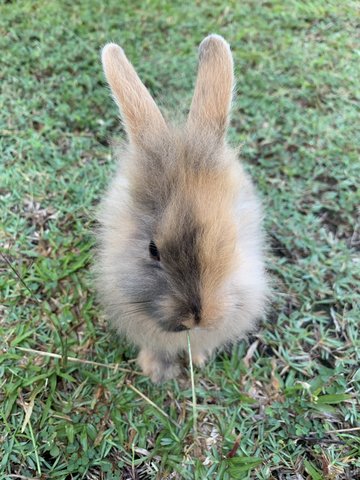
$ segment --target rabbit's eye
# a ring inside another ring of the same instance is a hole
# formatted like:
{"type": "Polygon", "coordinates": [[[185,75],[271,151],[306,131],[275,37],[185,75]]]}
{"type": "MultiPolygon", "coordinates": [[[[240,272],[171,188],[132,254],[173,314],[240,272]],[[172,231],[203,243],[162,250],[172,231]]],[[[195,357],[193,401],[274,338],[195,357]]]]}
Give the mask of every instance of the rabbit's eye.
{"type": "Polygon", "coordinates": [[[156,245],[154,241],[152,240],[151,239],[149,246],[149,248],[150,256],[154,259],[158,261],[160,261],[160,255],[156,245]]]}

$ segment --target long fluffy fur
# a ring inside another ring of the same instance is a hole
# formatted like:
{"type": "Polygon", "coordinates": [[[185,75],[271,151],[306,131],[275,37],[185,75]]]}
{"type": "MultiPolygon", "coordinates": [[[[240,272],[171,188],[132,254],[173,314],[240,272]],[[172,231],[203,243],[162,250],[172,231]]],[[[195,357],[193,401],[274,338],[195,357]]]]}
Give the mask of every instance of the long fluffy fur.
{"type": "Polygon", "coordinates": [[[120,168],[100,206],[99,246],[96,264],[98,291],[106,312],[117,330],[140,348],[139,362],[145,372],[156,382],[177,374],[176,355],[187,349],[187,332],[168,331],[178,322],[188,328],[194,359],[200,363],[218,347],[241,338],[264,312],[267,293],[267,282],[263,262],[263,237],[261,225],[262,210],[251,181],[236,158],[235,152],[227,146],[224,137],[228,120],[233,84],[233,65],[229,46],[221,37],[213,35],[206,38],[200,46],[198,77],[187,123],[184,127],[175,129],[166,125],[159,110],[120,48],[111,44],[104,49],[103,57],[104,69],[115,98],[120,107],[130,140],[126,150],[122,152],[120,168]],[[160,253],[161,262],[151,259],[149,255],[149,241],[154,240],[160,253]]]}

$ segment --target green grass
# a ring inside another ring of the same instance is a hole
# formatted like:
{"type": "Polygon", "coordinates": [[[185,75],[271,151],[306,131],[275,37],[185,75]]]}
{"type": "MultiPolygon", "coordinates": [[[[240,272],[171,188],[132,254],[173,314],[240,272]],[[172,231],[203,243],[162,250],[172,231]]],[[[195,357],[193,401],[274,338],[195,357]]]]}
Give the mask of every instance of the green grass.
{"type": "Polygon", "coordinates": [[[359,4],[353,0],[301,1],[260,0],[188,2],[162,0],[84,1],[32,1],[2,2],[0,9],[1,92],[0,105],[2,258],[1,287],[3,308],[0,323],[0,478],[73,479],[253,479],[354,479],[360,476],[359,405],[359,297],[360,263],[356,251],[359,246],[359,228],[356,224],[356,209],[359,204],[360,153],[359,112],[359,4]],[[148,87],[166,110],[187,111],[195,77],[197,46],[206,33],[220,33],[232,44],[238,81],[229,140],[242,146],[242,156],[263,197],[266,210],[266,226],[271,246],[268,265],[274,279],[273,306],[259,332],[229,351],[221,353],[203,371],[195,370],[198,438],[194,438],[191,382],[188,373],[160,387],[152,385],[145,377],[114,368],[114,364],[133,371],[135,351],[110,332],[95,301],[90,271],[94,209],[115,167],[108,140],[122,135],[115,108],[105,85],[99,58],[100,47],[110,40],[121,43],[148,87]],[[61,359],[26,352],[22,348],[63,355],[61,359]],[[104,365],[76,363],[66,356],[90,360],[104,365]],[[145,400],[152,400],[167,416],[145,400]]]}

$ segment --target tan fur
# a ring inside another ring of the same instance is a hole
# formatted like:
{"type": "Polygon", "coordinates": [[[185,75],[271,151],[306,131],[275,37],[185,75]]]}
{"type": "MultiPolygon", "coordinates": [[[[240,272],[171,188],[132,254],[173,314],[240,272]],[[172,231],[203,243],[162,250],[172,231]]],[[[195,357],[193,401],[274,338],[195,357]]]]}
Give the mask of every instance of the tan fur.
{"type": "MultiPolygon", "coordinates": [[[[183,166],[178,176],[177,194],[173,198],[168,207],[160,232],[156,238],[160,249],[169,241],[169,237],[178,236],[178,218],[181,213],[183,199],[191,198],[198,218],[204,231],[201,240],[200,258],[202,282],[201,290],[203,311],[202,327],[205,328],[213,326],[221,310],[222,300],[220,287],[223,281],[235,267],[234,260],[234,254],[236,243],[236,225],[231,215],[231,211],[236,191],[236,186],[232,169],[228,167],[226,170],[197,172],[183,166]]],[[[190,328],[195,326],[193,317],[181,322],[190,328]]]]}
{"type": "Polygon", "coordinates": [[[144,372],[157,382],[170,378],[178,373],[177,355],[187,350],[187,331],[169,331],[176,324],[188,328],[195,363],[202,365],[217,347],[243,337],[254,326],[256,319],[263,314],[267,295],[267,283],[263,258],[263,237],[261,227],[261,206],[250,180],[237,160],[235,152],[226,145],[224,138],[233,87],[232,59],[229,47],[220,36],[210,36],[201,43],[198,77],[187,123],[183,128],[173,128],[165,123],[158,109],[120,48],[112,44],[104,49],[103,59],[106,75],[122,112],[131,142],[122,153],[120,169],[101,205],[100,216],[99,246],[97,260],[97,281],[100,297],[108,316],[119,332],[140,347],[138,361],[144,372]],[[149,257],[149,240],[154,241],[159,251],[160,262],[149,257]]]}
{"type": "Polygon", "coordinates": [[[215,133],[223,135],[227,126],[234,80],[233,73],[233,62],[229,46],[222,38],[216,35],[211,35],[203,40],[199,48],[199,61],[198,74],[195,89],[188,120],[189,129],[192,130],[206,126],[215,133]]]}
{"type": "Polygon", "coordinates": [[[134,143],[141,143],[145,140],[144,137],[158,134],[166,130],[166,124],[160,112],[153,99],[139,78],[133,67],[126,57],[121,47],[115,44],[109,44],[103,49],[102,56],[103,67],[108,82],[124,119],[129,136],[134,143]]]}

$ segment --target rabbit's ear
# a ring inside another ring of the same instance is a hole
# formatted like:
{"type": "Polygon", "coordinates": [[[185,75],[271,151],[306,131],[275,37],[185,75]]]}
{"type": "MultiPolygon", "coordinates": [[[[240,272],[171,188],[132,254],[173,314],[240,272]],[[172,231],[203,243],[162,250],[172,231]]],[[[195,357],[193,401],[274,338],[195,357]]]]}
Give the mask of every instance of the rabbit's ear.
{"type": "Polygon", "coordinates": [[[199,60],[198,71],[194,94],[191,105],[187,123],[189,128],[199,132],[205,130],[222,138],[225,134],[229,119],[229,114],[231,103],[234,80],[233,69],[233,61],[229,45],[220,35],[210,35],[201,42],[199,49],[199,60]]]}
{"type": "Polygon", "coordinates": [[[114,43],[109,43],[102,49],[102,60],[104,72],[115,100],[119,107],[130,141],[137,144],[145,143],[147,139],[152,137],[158,133],[162,133],[167,128],[163,117],[155,102],[146,88],[138,76],[134,68],[128,60],[124,53],[123,49],[114,43]]]}

